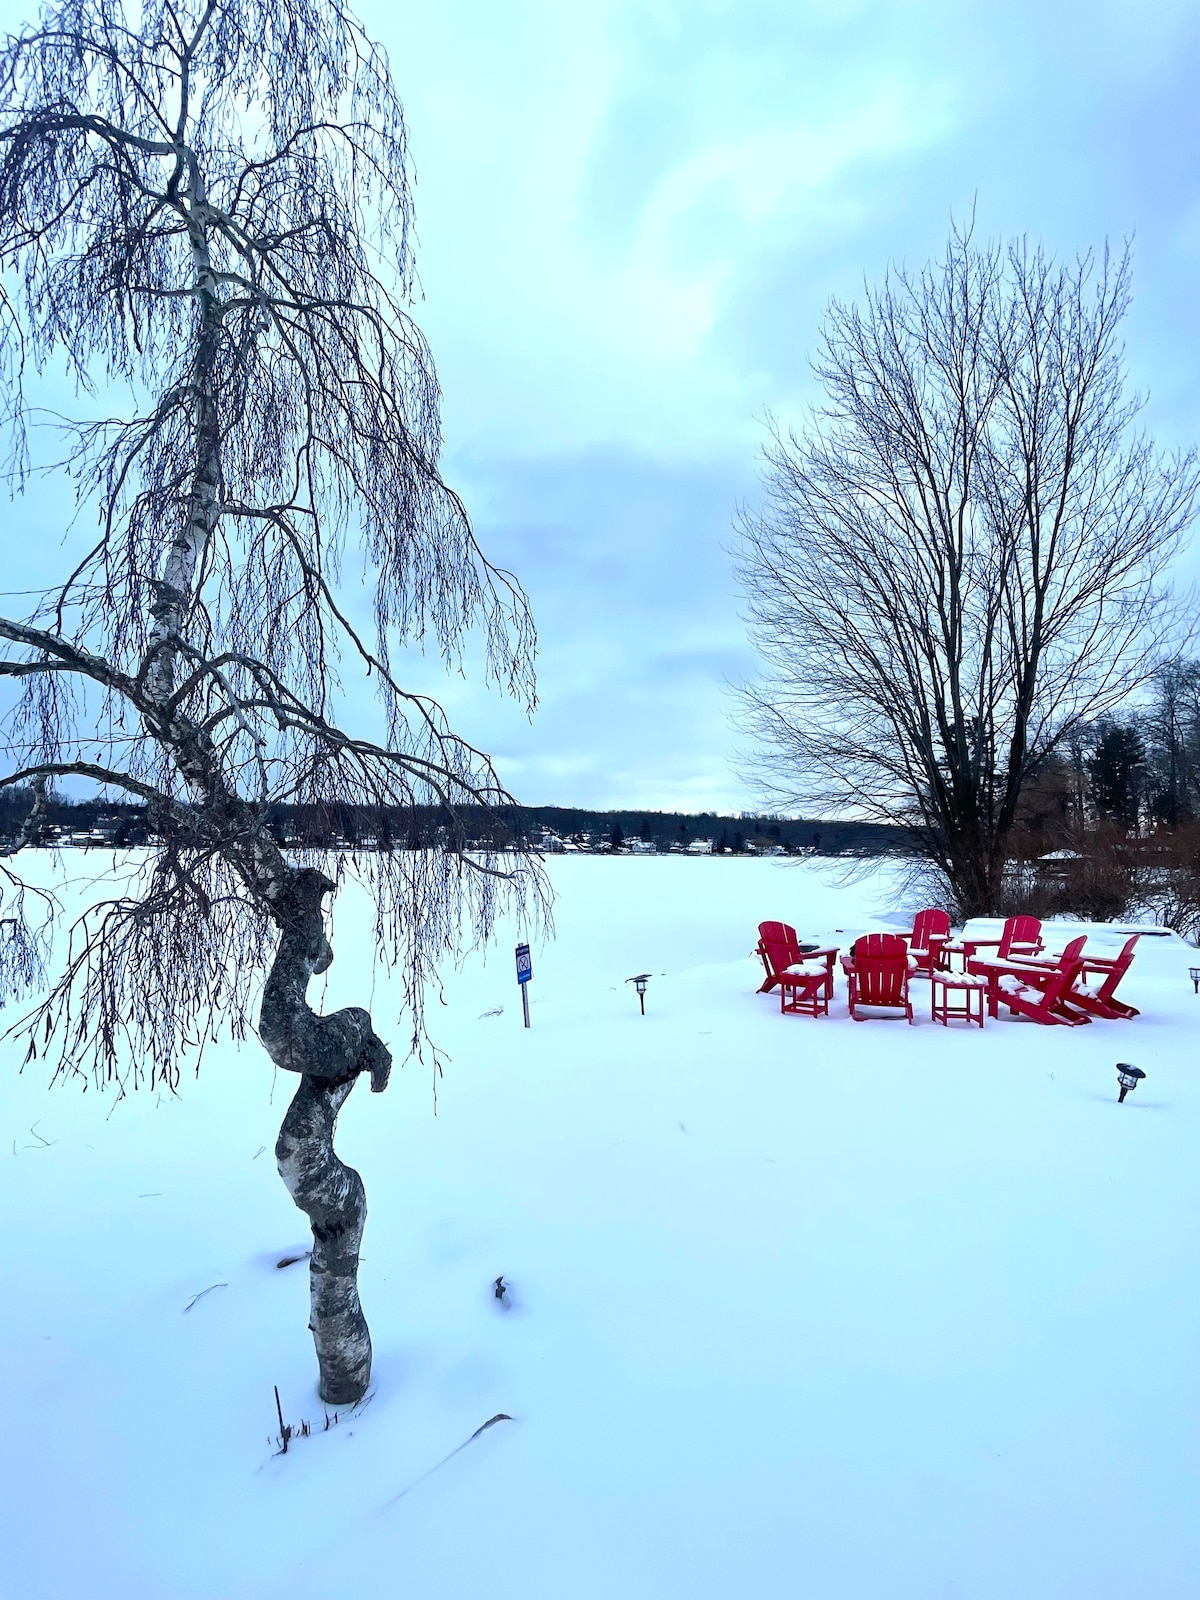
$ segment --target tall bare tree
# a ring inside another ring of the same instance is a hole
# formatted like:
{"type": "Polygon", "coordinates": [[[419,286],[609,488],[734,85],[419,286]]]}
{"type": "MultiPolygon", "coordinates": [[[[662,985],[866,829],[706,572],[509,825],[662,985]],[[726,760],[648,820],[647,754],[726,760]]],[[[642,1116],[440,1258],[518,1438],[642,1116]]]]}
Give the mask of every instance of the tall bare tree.
{"type": "Polygon", "coordinates": [[[917,273],[896,270],[859,305],[831,304],[815,369],[827,397],[802,433],[775,433],[767,451],[763,505],[742,518],[738,563],[753,637],[767,672],[744,696],[748,723],[758,741],[757,773],[775,802],[825,808],[909,824],[964,915],[998,909],[1007,839],[1025,783],[1078,726],[1117,704],[1150,676],[1178,620],[1165,583],[1166,569],[1194,512],[1198,484],[1195,454],[1163,456],[1136,426],[1141,401],[1127,392],[1118,329],[1129,300],[1129,258],[1088,257],[1064,266],[1020,241],[1005,247],[977,245],[970,231],[953,230],[943,260],[917,273]]]}
{"type": "MultiPolygon", "coordinates": [[[[289,859],[267,825],[272,803],[358,807],[366,832],[389,837],[425,803],[442,807],[441,847],[376,853],[359,862],[374,894],[378,939],[403,970],[412,1039],[422,1037],[422,984],[464,933],[486,938],[501,896],[540,888],[535,866],[468,851],[454,808],[508,801],[487,757],[453,734],[436,702],[404,690],[393,669],[398,643],[421,643],[453,662],[469,632],[480,630],[493,677],[532,706],[533,630],[520,586],[480,554],[463,507],[439,475],[439,395],[427,345],[405,309],[411,285],[411,199],[404,122],[385,56],[337,0],[63,0],[0,50],[0,260],[5,288],[1,345],[10,463],[19,484],[36,465],[27,379],[63,362],[100,414],[64,422],[57,464],[99,523],[85,538],[72,523],[69,568],[25,617],[0,619],[1,672],[19,692],[4,725],[5,785],[80,777],[145,801],[154,843],[138,885],[83,914],[66,935],[64,965],[38,981],[49,904],[5,862],[0,983],[40,982],[29,1051],[58,1050],[57,1068],[130,1084],[177,1081],[181,1057],[225,1023],[240,1038],[253,1023],[254,971],[269,965],[256,1027],[273,1062],[301,1077],[276,1147],[281,1176],[313,1224],[312,1317],[323,1398],[335,1405],[358,1400],[370,1379],[371,1347],[356,1288],[364,1186],[333,1152],[334,1121],[361,1072],[383,1090],[392,1057],[363,1008],[316,1015],[305,990],[333,959],[324,921],[335,880],[327,858],[289,859]],[[387,732],[378,743],[339,728],[339,661],[349,657],[373,680],[387,732]],[[358,623],[354,596],[365,586],[374,615],[358,623]]],[[[22,838],[36,838],[36,801],[22,838]]]]}

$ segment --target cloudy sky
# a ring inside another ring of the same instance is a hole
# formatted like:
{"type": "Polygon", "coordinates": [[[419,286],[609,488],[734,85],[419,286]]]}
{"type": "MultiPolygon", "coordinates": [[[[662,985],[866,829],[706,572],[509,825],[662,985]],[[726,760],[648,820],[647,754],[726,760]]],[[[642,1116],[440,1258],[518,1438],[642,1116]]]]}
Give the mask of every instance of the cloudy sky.
{"type": "MultiPolygon", "coordinates": [[[[828,297],[852,296],[896,259],[916,265],[940,251],[950,220],[976,208],[982,234],[1027,234],[1064,253],[1133,236],[1135,305],[1125,326],[1130,367],[1164,444],[1200,438],[1200,7],[1171,0],[989,0],[509,0],[364,0],[359,11],[388,49],[407,114],[416,169],[422,320],[443,380],[447,475],[468,502],[485,549],[524,580],[540,626],[540,709],[532,722],[467,676],[444,687],[424,668],[465,734],[494,753],[510,788],[528,802],[695,809],[752,807],[757,797],[738,780],[726,685],[753,672],[725,555],[736,504],[753,496],[765,414],[798,421],[811,394],[806,363],[828,297]]],[[[4,3],[5,21],[33,9],[4,3]]]]}
{"type": "Polygon", "coordinates": [[[702,808],[750,806],[756,797],[738,781],[725,684],[753,671],[725,556],[736,503],[753,496],[765,413],[799,419],[811,394],[806,363],[827,298],[853,295],[897,258],[915,264],[940,251],[951,218],[976,210],[987,235],[1030,234],[1062,253],[1134,236],[1136,301],[1126,327],[1130,364],[1164,443],[1200,437],[1200,7],[1105,0],[810,0],[587,0],[569,7],[556,0],[439,0],[437,5],[377,4],[363,14],[388,47],[408,114],[416,169],[424,321],[444,383],[448,473],[465,494],[487,548],[522,575],[539,620],[541,706],[532,724],[465,684],[452,692],[460,723],[495,753],[516,792],[538,802],[702,808]]]}

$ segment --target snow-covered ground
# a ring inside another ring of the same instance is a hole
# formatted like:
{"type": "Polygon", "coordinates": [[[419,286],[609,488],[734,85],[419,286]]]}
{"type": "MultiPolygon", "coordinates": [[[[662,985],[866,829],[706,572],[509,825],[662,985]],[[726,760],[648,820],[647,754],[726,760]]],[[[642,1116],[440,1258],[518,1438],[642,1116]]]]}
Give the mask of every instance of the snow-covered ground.
{"type": "MultiPolygon", "coordinates": [[[[272,1169],[274,1134],[289,1092],[255,1043],[216,1050],[177,1100],[48,1091],[10,1045],[0,1057],[0,1194],[6,1234],[0,1308],[0,1593],[8,1600],[475,1600],[797,1600],[1191,1600],[1200,1590],[1200,1091],[1189,948],[1173,938],[1144,939],[1122,990],[1143,1016],[1067,1031],[1009,1019],[947,1030],[929,1023],[926,983],[917,982],[919,1024],[848,1021],[841,977],[831,1018],[781,1017],[749,952],[765,917],[846,944],[861,929],[905,924],[885,876],[840,887],[829,862],[562,857],[548,863],[558,894],[556,943],[534,951],[533,1028],[523,1030],[508,931],[497,951],[450,974],[431,1021],[448,1058],[435,1118],[427,1069],[409,1065],[381,1098],[359,1088],[343,1113],[339,1148],[365,1175],[370,1207],[361,1283],[377,1355],[369,1401],[328,1430],[315,1392],[305,1265],[275,1266],[305,1244],[305,1226],[272,1169]],[[275,1384],[288,1422],[318,1430],[275,1456],[275,1384]],[[1123,1107],[1116,1103],[1115,1061],[1138,1063],[1148,1078],[1123,1107]],[[652,971],[644,1019],[626,976],[652,971]],[[496,1413],[509,1415],[431,1471],[496,1413]],[[492,1296],[497,1275],[512,1284],[511,1310],[492,1296]]],[[[369,998],[371,954],[360,903],[342,895],[326,1007],[369,998]]],[[[396,1005],[382,975],[370,998],[383,1033],[396,1005]]]]}

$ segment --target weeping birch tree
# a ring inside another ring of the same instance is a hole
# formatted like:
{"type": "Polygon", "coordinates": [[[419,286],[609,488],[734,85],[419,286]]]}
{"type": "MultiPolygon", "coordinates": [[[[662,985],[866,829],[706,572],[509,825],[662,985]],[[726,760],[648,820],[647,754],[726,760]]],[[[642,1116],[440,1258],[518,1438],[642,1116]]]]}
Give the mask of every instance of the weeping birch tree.
{"type": "Polygon", "coordinates": [[[312,1319],[323,1399],[338,1406],[360,1399],[369,1381],[372,1350],[356,1287],[365,1205],[362,1181],[333,1151],[335,1119],[362,1073],[382,1092],[392,1056],[364,1008],[317,1015],[305,992],[333,958],[325,921],[338,876],[328,857],[287,856],[267,825],[272,804],[355,808],[365,834],[404,837],[403,817],[439,807],[439,847],[378,852],[358,862],[374,896],[377,940],[403,973],[409,1047],[423,1039],[422,988],[442,956],[488,933],[501,900],[541,893],[535,866],[467,850],[457,808],[508,802],[488,757],[454,734],[437,704],[402,687],[398,647],[420,645],[454,664],[468,635],[482,639],[491,677],[532,706],[533,629],[519,584],[480,553],[463,506],[439,473],[439,394],[429,351],[410,314],[412,206],[404,121],[385,55],[337,0],[65,0],[0,49],[0,343],[9,469],[20,489],[48,454],[73,481],[80,509],[64,532],[65,570],[24,615],[0,618],[0,674],[9,684],[0,785],[31,785],[36,799],[17,849],[3,861],[0,980],[9,992],[34,987],[28,1050],[57,1069],[128,1087],[177,1083],[182,1059],[221,1030],[256,1031],[274,1065],[300,1077],[276,1145],[280,1174],[313,1226],[312,1319]],[[140,878],[63,929],[46,972],[54,905],[22,869],[21,843],[33,840],[47,784],[80,778],[145,803],[153,843],[140,878]],[[81,404],[44,445],[33,404],[48,369],[66,366],[81,404]],[[374,684],[386,733],[371,740],[341,726],[346,664],[374,684]]]}
{"type": "Polygon", "coordinates": [[[738,563],[752,634],[766,671],[743,698],[748,724],[758,742],[754,772],[773,801],[908,825],[964,916],[999,911],[1007,843],[1026,784],[1073,735],[1149,682],[1163,657],[1177,650],[1180,618],[1167,573],[1197,505],[1196,455],[1161,453],[1137,423],[1142,400],[1127,390],[1119,327],[1130,300],[1129,258],[1087,257],[1066,265],[1023,243],[984,246],[955,230],[942,260],[916,273],[896,270],[859,305],[831,304],[814,370],[825,396],[803,431],[776,434],[767,450],[763,502],[743,517],[738,563]]]}

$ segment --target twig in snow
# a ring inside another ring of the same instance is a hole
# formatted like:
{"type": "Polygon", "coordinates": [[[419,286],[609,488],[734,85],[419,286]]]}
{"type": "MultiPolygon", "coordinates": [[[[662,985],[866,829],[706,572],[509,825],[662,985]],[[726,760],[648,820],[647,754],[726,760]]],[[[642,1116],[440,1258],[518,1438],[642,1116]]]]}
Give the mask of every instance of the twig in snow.
{"type": "Polygon", "coordinates": [[[490,1418],[458,1446],[383,1505],[381,1511],[405,1496],[464,1449],[484,1432],[500,1422],[513,1419],[509,1414],[499,1413],[490,1418]]]}
{"type": "MultiPolygon", "coordinates": [[[[40,1119],[38,1119],[31,1127],[29,1131],[32,1136],[37,1142],[36,1144],[28,1144],[19,1148],[23,1151],[41,1148],[47,1148],[58,1142],[58,1140],[48,1140],[36,1132],[40,1119]]],[[[18,1147],[15,1138],[12,1147],[14,1157],[18,1152],[18,1147]]]]}
{"type": "Polygon", "coordinates": [[[290,1425],[284,1424],[279,1393],[277,1384],[274,1388],[274,1394],[280,1428],[280,1446],[279,1454],[286,1454],[292,1433],[290,1425]]]}
{"type": "Polygon", "coordinates": [[[183,1314],[187,1314],[201,1298],[217,1289],[228,1287],[227,1283],[222,1282],[212,1285],[196,1294],[183,1310],[183,1314]]]}
{"type": "MultiPolygon", "coordinates": [[[[301,1437],[310,1437],[313,1431],[312,1425],[304,1419],[295,1427],[284,1422],[279,1392],[277,1385],[273,1387],[280,1429],[277,1441],[280,1447],[276,1453],[278,1455],[286,1454],[291,1439],[301,1437]]],[[[336,1410],[332,1415],[325,1410],[322,1432],[328,1432],[340,1422],[340,1414],[336,1410]]],[[[351,1414],[360,1407],[351,1407],[351,1414]]]]}
{"type": "Polygon", "coordinates": [[[282,1269],[296,1263],[310,1258],[312,1253],[310,1249],[296,1254],[286,1255],[278,1260],[276,1264],[277,1269],[282,1269]]]}

